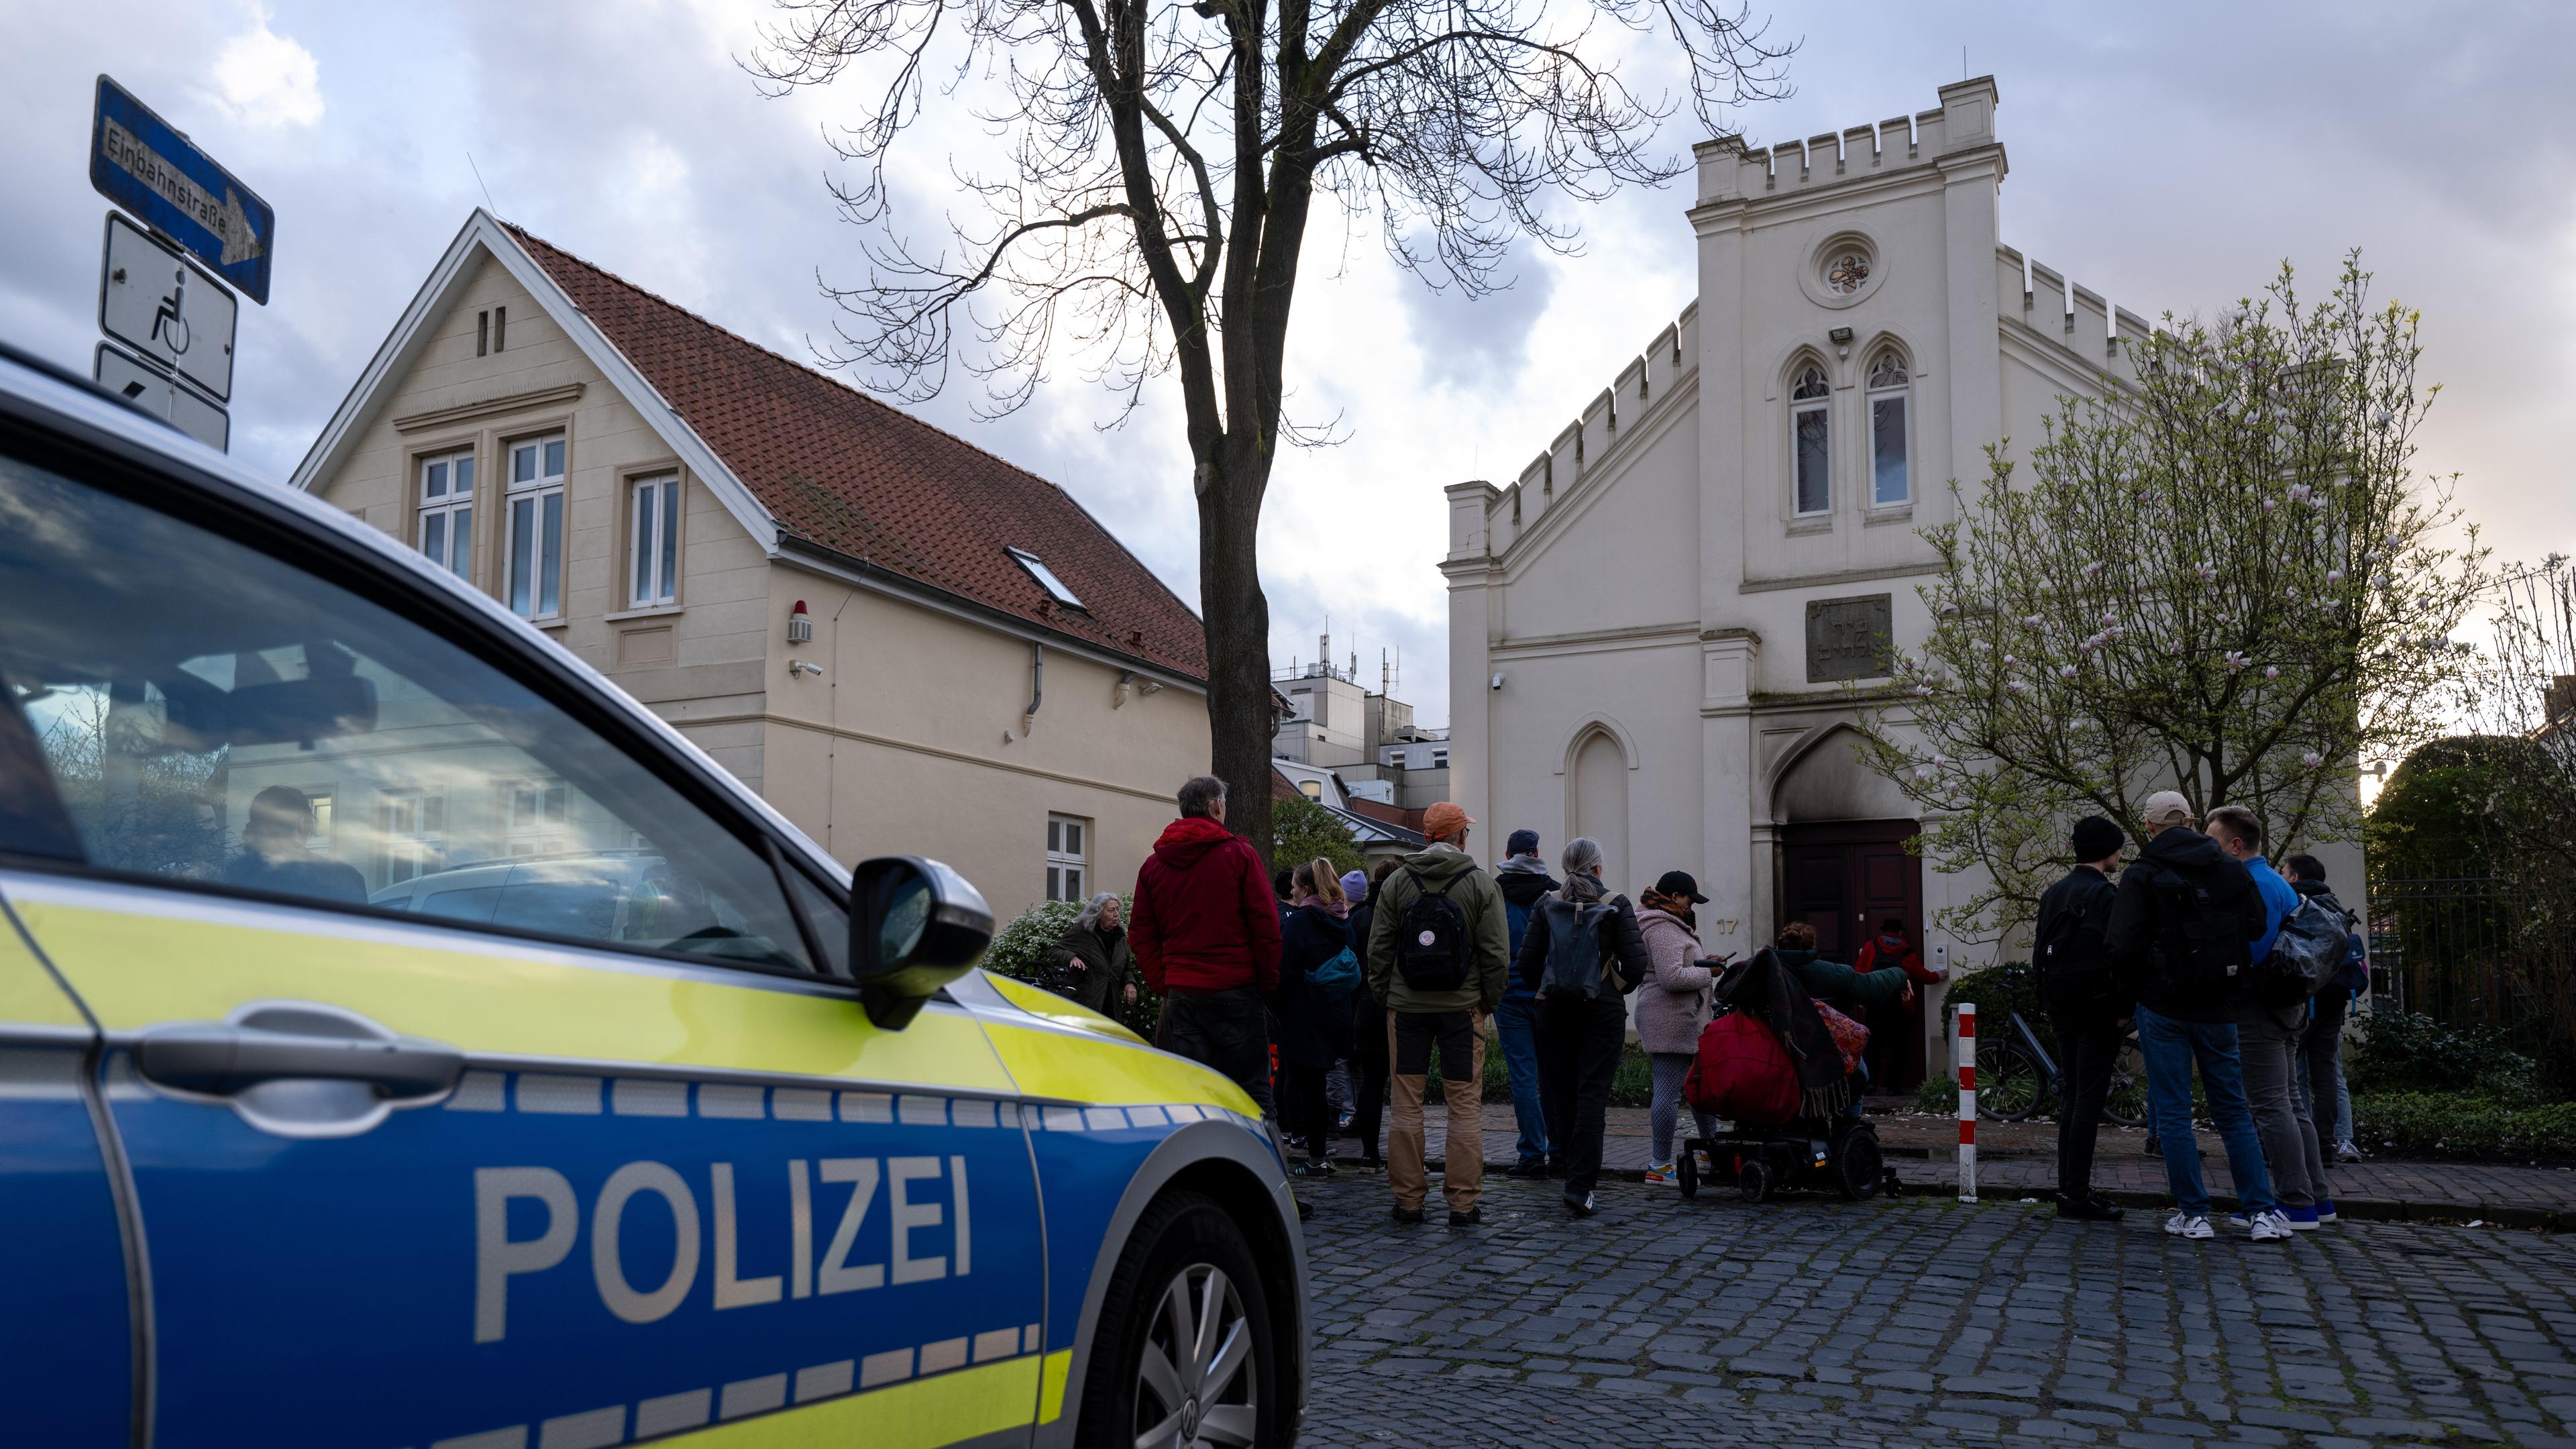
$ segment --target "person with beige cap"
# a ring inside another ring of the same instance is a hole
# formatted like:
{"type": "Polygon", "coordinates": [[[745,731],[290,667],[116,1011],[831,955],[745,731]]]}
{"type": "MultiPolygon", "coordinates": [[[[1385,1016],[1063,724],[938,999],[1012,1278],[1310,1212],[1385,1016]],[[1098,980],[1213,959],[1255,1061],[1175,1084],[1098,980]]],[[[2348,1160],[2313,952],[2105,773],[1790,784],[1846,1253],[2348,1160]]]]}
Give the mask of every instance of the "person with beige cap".
{"type": "Polygon", "coordinates": [[[2115,969],[2136,991],[2135,1019],[2147,1070],[2152,1130],[2161,1146],[2176,1210],[2165,1223],[2165,1232],[2188,1239],[2212,1238],[2211,1205],[2192,1128],[2191,1081],[2196,1065],[2252,1238],[2276,1242],[2292,1236],[2288,1218],[2278,1210],[2245,1087],[2233,1007],[2252,960],[2250,944],[2267,926],[2263,900],[2248,869],[2196,828],[2191,803],[2177,791],[2158,791],[2142,802],[2141,817],[2151,839],[2120,877],[2103,945],[2115,969]]]}
{"type": "Polygon", "coordinates": [[[1446,1103],[1444,1190],[1451,1228],[1481,1223],[1482,1134],[1481,1107],[1485,1023],[1504,997],[1509,961],[1509,933],[1503,894],[1465,848],[1472,819],[1454,803],[1440,802],[1426,809],[1422,830],[1431,843],[1385,879],[1372,917],[1365,966],[1372,995],[1387,1011],[1393,1099],[1386,1167],[1398,1222],[1421,1223],[1428,1189],[1422,1104],[1433,1048],[1437,1046],[1446,1103]]]}

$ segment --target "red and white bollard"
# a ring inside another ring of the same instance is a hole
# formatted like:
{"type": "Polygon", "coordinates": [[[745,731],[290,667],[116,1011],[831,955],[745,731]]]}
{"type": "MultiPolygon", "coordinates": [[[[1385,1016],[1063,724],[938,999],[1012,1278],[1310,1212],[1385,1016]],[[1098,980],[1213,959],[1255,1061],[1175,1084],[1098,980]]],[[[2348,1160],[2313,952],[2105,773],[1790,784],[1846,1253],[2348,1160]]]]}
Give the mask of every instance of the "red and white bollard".
{"type": "Polygon", "coordinates": [[[1975,1139],[1976,1113],[1976,1062],[1975,1007],[1973,1003],[1960,1003],[1956,1009],[1959,1103],[1959,1200],[1968,1203],[1977,1202],[1975,1139]]]}

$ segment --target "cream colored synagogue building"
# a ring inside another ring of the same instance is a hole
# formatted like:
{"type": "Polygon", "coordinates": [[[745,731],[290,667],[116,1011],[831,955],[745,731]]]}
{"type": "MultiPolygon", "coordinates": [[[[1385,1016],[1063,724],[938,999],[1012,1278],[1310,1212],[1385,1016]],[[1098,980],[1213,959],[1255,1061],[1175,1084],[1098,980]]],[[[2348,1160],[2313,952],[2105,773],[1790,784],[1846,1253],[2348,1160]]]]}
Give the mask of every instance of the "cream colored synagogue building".
{"type": "MultiPolygon", "coordinates": [[[[1612,884],[1631,893],[1668,868],[1692,871],[1713,901],[1699,911],[1707,947],[1746,953],[1791,918],[1813,922],[1828,953],[1855,951],[1886,914],[1906,919],[1927,960],[1981,965],[1995,950],[1923,933],[1933,913],[1970,889],[1906,853],[1916,809],[1856,759],[1852,691],[1881,673],[1886,639],[1903,649],[1929,632],[1919,588],[1934,574],[1935,554],[1918,532],[1954,517],[1948,481],[1981,479],[1988,445],[2023,459],[2061,395],[2092,395],[2130,367],[2120,340],[2144,338],[2149,324],[2002,243],[1997,198],[2007,167],[1991,77],[1941,87],[1938,109],[1756,150],[1731,137],[1697,146],[1698,296],[1504,489],[1476,481],[1448,487],[1452,792],[1493,841],[1523,825],[1540,830],[1551,853],[1576,833],[1602,841],[1612,884]]],[[[1910,1071],[1943,1058],[1927,1024],[1910,1071]]]]}
{"type": "MultiPolygon", "coordinates": [[[[554,637],[671,723],[845,863],[892,851],[936,855],[969,876],[1005,920],[1038,901],[1127,888],[1173,810],[1173,790],[1208,761],[1203,633],[1197,616],[1062,489],[477,210],[467,221],[295,473],[293,483],[406,541],[554,637]]],[[[362,870],[372,891],[474,860],[614,851],[638,844],[559,779],[504,779],[461,756],[442,777],[421,776],[415,749],[395,776],[354,755],[258,761],[259,783],[291,783],[318,807],[316,847],[362,870]]]]}

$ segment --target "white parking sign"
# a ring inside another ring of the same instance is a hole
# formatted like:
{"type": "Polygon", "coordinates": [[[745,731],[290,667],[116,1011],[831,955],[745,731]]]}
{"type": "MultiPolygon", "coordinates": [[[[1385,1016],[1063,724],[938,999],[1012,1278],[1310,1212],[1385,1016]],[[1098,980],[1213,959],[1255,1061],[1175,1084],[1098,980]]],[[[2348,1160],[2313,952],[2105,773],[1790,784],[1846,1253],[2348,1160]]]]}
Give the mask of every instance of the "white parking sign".
{"type": "Polygon", "coordinates": [[[100,309],[101,330],[136,353],[166,367],[219,403],[229,401],[238,301],[213,275],[113,212],[107,217],[100,309]]]}

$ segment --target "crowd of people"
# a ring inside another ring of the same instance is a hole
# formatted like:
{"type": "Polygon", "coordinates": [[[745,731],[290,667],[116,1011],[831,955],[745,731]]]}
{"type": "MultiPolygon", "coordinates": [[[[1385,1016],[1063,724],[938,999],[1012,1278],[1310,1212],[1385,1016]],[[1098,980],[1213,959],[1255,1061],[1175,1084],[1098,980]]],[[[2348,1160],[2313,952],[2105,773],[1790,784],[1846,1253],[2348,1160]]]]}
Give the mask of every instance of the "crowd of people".
{"type": "Polygon", "coordinates": [[[2230,1218],[2258,1241],[2274,1241],[2336,1221],[2324,1144],[2339,1158],[2353,1157],[2349,1099],[2341,1079],[2341,1036],[2349,1002],[2366,984],[2366,959],[2354,916],[2332,893],[2314,855],[2291,854],[2277,871],[2264,854],[2264,824],[2243,806],[2220,806],[2201,823],[2178,791],[2150,794],[2140,809],[2148,843],[2123,867],[2128,839],[2116,823],[2096,815],[2076,822],[2069,841],[2078,864],[2043,897],[2035,929],[2035,962],[2068,1087],[2059,1122],[2057,1213],[2070,1218],[2116,1219],[2121,1211],[2090,1186],[2093,1150],[2115,1057],[2133,1022],[2146,1071],[2151,1127],[2176,1207],[2164,1223],[2168,1234],[2206,1240],[2217,1232],[2192,1120],[2195,1072],[2241,1205],[2230,1218]],[[2315,950],[2292,949],[2284,933],[2319,943],[2315,950]]]}
{"type": "MultiPolygon", "coordinates": [[[[1649,1186],[1674,1181],[1684,1111],[1703,1140],[1721,1127],[1685,1093],[1733,956],[1703,948],[1694,909],[1708,900],[1687,871],[1667,870],[1633,902],[1604,882],[1604,851],[1589,838],[1567,841],[1551,874],[1535,831],[1514,830],[1490,872],[1468,850],[1474,820],[1448,802],[1424,812],[1424,849],[1343,874],[1319,858],[1267,875],[1254,847],[1225,828],[1225,786],[1202,776],[1181,787],[1178,812],[1143,867],[1123,926],[1115,895],[1094,897],[1053,952],[1063,990],[1098,1011],[1135,1001],[1135,975],[1163,999],[1155,1043],[1228,1076],[1258,1105],[1300,1178],[1334,1175],[1333,1140],[1356,1137],[1359,1170],[1387,1176],[1396,1221],[1423,1223],[1430,1195],[1423,1105],[1436,1071],[1449,1142],[1440,1183],[1449,1226],[1481,1222],[1483,1084],[1489,1035],[1502,1052],[1516,1135],[1511,1178],[1557,1180],[1569,1214],[1595,1212],[1609,1094],[1632,1031],[1651,1071],[1649,1186]]],[[[2116,1059],[2133,1024],[2146,1065],[2152,1125],[2176,1205],[2166,1231],[2198,1239],[2215,1234],[2192,1121],[2195,1070],[2237,1186],[2239,1222],[2261,1241],[2335,1221],[2326,1162],[2352,1150],[2338,1046],[2347,1004],[2365,969],[2353,923],[2312,855],[2268,864],[2261,822],[2239,806],[2212,810],[2204,835],[2183,796],[2167,790],[2143,802],[2144,849],[2124,865],[2129,836],[2101,816],[2077,821],[2069,840],[2077,864],[2042,899],[2032,953],[2062,1072],[2056,1212],[2071,1219],[2116,1220],[2121,1210],[2091,1186],[2094,1145],[2116,1059]],[[2331,973],[2283,976],[2273,944],[2288,930],[2307,943],[2329,921],[2339,952],[2331,973]]],[[[1881,1025],[1815,1110],[1856,1114],[1872,1074],[1897,1070],[1920,988],[1944,981],[1891,916],[1847,963],[1826,958],[1809,923],[1787,921],[1765,955],[1825,1015],[1881,1025]]]]}

